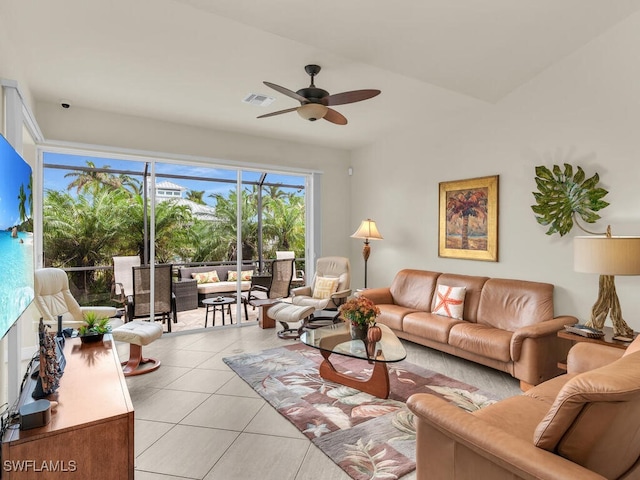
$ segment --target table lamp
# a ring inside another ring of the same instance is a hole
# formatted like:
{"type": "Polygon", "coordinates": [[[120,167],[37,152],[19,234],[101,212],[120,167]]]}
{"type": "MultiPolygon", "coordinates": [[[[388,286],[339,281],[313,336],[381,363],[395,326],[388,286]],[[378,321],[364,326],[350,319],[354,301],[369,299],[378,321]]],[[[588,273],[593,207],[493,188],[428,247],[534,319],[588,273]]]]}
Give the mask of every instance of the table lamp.
{"type": "Polygon", "coordinates": [[[633,338],[634,332],[623,319],[614,281],[614,275],[640,275],[640,237],[624,236],[611,236],[609,228],[606,235],[574,237],[574,271],[599,274],[599,291],[597,300],[593,307],[590,321],[586,325],[599,330],[603,329],[607,316],[610,315],[613,323],[615,335],[633,338]]]}
{"type": "Polygon", "coordinates": [[[362,221],[359,227],[354,234],[351,235],[352,238],[364,239],[364,245],[362,253],[364,260],[364,288],[367,288],[367,262],[370,255],[370,249],[369,240],[379,240],[383,239],[377,228],[375,221],[367,219],[362,221]]]}

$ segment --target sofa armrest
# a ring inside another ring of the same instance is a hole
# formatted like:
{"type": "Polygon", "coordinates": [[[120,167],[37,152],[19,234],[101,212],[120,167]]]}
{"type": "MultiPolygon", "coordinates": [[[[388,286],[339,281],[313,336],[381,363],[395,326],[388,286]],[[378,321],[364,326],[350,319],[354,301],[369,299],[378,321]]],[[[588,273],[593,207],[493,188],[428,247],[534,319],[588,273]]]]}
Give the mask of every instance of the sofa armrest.
{"type": "Polygon", "coordinates": [[[544,321],[524,327],[522,327],[513,332],[510,348],[511,359],[517,362],[520,358],[523,344],[526,339],[536,339],[551,336],[556,336],[558,331],[562,330],[565,325],[574,324],[578,323],[578,318],[571,316],[561,316],[548,320],[544,321]]]}
{"type": "Polygon", "coordinates": [[[569,351],[567,358],[567,373],[580,373],[592,370],[609,364],[621,358],[625,350],[604,345],[580,342],[574,345],[569,351]]]}
{"type": "Polygon", "coordinates": [[[414,394],[407,400],[407,405],[416,417],[417,480],[424,480],[431,478],[455,478],[459,479],[488,478],[495,480],[521,478],[519,479],[592,480],[602,480],[604,477],[551,452],[535,447],[531,441],[526,441],[490,424],[434,395],[426,394],[414,394]]]}
{"type": "Polygon", "coordinates": [[[368,298],[376,304],[394,304],[393,298],[389,287],[382,287],[378,288],[372,288],[363,290],[358,293],[358,295],[368,298]]]}

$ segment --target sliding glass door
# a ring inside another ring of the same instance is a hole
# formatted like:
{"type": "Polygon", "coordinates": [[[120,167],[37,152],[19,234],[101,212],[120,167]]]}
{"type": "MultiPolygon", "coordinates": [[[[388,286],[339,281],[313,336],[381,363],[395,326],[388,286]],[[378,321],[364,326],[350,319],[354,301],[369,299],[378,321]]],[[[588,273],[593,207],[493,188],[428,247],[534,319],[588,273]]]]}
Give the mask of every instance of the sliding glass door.
{"type": "MultiPolygon", "coordinates": [[[[293,251],[298,259],[297,269],[304,268],[306,234],[305,197],[307,179],[304,175],[233,168],[222,166],[108,156],[85,155],[72,151],[44,151],[43,156],[44,171],[43,214],[43,265],[64,268],[69,274],[74,294],[81,304],[105,304],[113,301],[113,256],[139,256],[141,264],[173,264],[176,282],[180,266],[209,265],[239,265],[238,272],[250,270],[256,274],[268,273],[269,266],[277,251],[293,251]]],[[[249,288],[239,275],[218,279],[237,282],[235,293],[240,296],[249,288]]],[[[241,306],[237,305],[234,320],[239,322],[241,306]]]]}

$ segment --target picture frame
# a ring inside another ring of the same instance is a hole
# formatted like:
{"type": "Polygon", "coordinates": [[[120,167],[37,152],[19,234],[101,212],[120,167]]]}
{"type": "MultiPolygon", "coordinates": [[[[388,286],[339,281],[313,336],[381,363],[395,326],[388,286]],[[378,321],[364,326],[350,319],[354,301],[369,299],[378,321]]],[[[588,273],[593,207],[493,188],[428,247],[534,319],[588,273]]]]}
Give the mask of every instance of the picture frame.
{"type": "Polygon", "coordinates": [[[438,253],[439,257],[454,258],[498,262],[498,195],[499,175],[489,176],[439,183],[439,244],[438,253]]]}

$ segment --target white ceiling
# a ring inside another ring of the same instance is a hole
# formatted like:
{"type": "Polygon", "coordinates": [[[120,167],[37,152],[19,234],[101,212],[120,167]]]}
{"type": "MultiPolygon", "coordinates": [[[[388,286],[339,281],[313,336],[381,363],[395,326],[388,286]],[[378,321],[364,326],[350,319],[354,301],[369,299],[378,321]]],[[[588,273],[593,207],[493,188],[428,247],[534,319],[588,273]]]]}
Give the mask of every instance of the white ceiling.
{"type": "MultiPolygon", "coordinates": [[[[389,132],[417,123],[425,127],[425,139],[436,138],[463,118],[500,100],[547,68],[640,9],[640,0],[407,0],[394,2],[387,0],[163,0],[1,0],[0,5],[0,28],[5,28],[11,43],[10,52],[36,101],[53,102],[68,101],[72,108],[82,107],[167,120],[192,125],[342,148],[362,146],[389,132]],[[369,88],[382,89],[382,95],[366,101],[334,107],[349,119],[349,124],[341,127],[325,121],[306,122],[293,113],[256,120],[258,115],[299,105],[296,101],[262,85],[264,79],[295,91],[310,84],[303,66],[311,62],[323,66],[315,85],[332,93],[369,88]],[[257,107],[240,102],[249,93],[263,93],[277,98],[269,107],[257,107]]],[[[0,64],[0,76],[6,75],[0,64]]]]}

